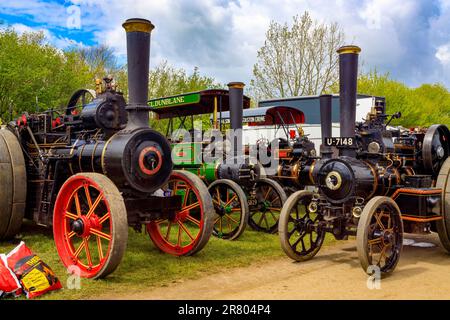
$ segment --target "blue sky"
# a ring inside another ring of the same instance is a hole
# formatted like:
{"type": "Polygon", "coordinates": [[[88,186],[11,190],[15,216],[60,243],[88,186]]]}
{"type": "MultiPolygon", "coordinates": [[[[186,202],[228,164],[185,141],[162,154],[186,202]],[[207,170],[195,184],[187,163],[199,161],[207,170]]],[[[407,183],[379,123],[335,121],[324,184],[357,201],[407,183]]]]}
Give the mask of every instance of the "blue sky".
{"type": "Polygon", "coordinates": [[[382,72],[389,72],[393,78],[402,81],[411,86],[417,86],[422,83],[439,82],[450,88],[450,0],[227,0],[0,0],[0,20],[18,31],[42,30],[50,42],[62,49],[72,46],[88,46],[102,43],[112,46],[121,62],[125,57],[125,37],[121,24],[126,18],[141,17],[149,19],[157,26],[152,35],[151,62],[152,67],[164,59],[176,67],[182,67],[190,71],[197,65],[202,73],[215,77],[219,82],[238,81],[249,82],[252,76],[252,67],[256,60],[256,52],[264,42],[265,32],[271,20],[282,23],[291,21],[292,16],[308,10],[314,18],[324,22],[338,22],[345,32],[347,42],[359,45],[363,49],[361,57],[365,68],[375,68],[382,72]],[[80,13],[80,20],[73,19],[80,13]]]}

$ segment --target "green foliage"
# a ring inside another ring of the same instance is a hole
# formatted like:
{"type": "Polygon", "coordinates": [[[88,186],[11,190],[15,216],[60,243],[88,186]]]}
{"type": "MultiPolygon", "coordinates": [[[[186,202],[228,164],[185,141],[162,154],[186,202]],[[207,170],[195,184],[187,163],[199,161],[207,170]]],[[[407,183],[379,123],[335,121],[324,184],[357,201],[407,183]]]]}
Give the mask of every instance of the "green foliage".
{"type": "Polygon", "coordinates": [[[73,92],[79,88],[92,87],[92,78],[86,65],[74,52],[63,52],[45,42],[44,33],[25,33],[21,35],[10,29],[0,31],[0,117],[5,122],[9,120],[9,110],[11,106],[14,118],[24,111],[33,112],[38,110],[37,104],[40,110],[63,107],[67,102],[73,92]]]}
{"type": "Polygon", "coordinates": [[[421,126],[427,126],[438,123],[450,124],[450,93],[442,84],[424,84],[417,88],[411,88],[400,82],[391,79],[389,74],[379,74],[376,70],[360,76],[358,80],[358,93],[381,96],[386,97],[387,113],[392,114],[399,111],[402,113],[402,117],[398,120],[391,122],[395,125],[401,125],[406,127],[421,126]]]}
{"type": "MultiPolygon", "coordinates": [[[[155,98],[164,97],[179,94],[198,91],[213,88],[217,88],[222,87],[213,78],[201,75],[197,66],[190,75],[183,69],[177,69],[171,66],[165,60],[150,71],[149,80],[149,98],[155,98]]],[[[150,121],[150,125],[155,129],[165,134],[168,124],[168,119],[158,120],[153,115],[150,121]]],[[[204,129],[208,129],[210,125],[209,119],[211,115],[197,117],[201,119],[204,129]]],[[[180,121],[179,119],[174,119],[174,129],[178,128],[180,121]]]]}

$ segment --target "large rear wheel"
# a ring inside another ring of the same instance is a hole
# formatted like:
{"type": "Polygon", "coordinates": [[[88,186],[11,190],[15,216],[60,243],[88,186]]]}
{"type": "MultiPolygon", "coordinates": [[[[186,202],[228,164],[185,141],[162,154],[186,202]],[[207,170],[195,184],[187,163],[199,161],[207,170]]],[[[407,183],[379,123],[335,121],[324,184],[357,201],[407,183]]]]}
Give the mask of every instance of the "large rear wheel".
{"type": "Polygon", "coordinates": [[[403,224],[399,207],[390,197],[378,196],[371,199],[364,208],[358,223],[357,234],[357,249],[360,262],[364,272],[371,274],[372,270],[368,267],[374,266],[378,267],[382,274],[389,274],[394,270],[399,260],[403,243],[403,224]]]}
{"type": "Polygon", "coordinates": [[[325,235],[325,231],[321,228],[320,223],[322,216],[315,212],[310,211],[310,204],[312,200],[313,192],[302,190],[292,194],[286,201],[281,211],[279,223],[278,227],[281,246],[285,253],[292,259],[298,261],[305,261],[313,258],[319,251],[323,243],[325,235]]]}
{"type": "Polygon", "coordinates": [[[442,189],[441,206],[441,210],[442,220],[436,221],[436,228],[441,242],[443,247],[450,253],[450,195],[450,157],[444,163],[441,168],[439,174],[437,178],[436,187],[442,189]]]}
{"type": "Polygon", "coordinates": [[[54,209],[53,224],[54,239],[58,253],[63,264],[68,268],[72,266],[79,267],[81,277],[92,278],[102,278],[113,272],[120,263],[125,252],[128,235],[128,229],[126,208],[121,194],[113,182],[105,176],[97,173],[80,173],[69,178],[63,185],[58,194],[54,209]]]}
{"type": "Polygon", "coordinates": [[[22,150],[18,138],[10,131],[5,127],[1,127],[0,130],[0,240],[13,238],[20,230],[24,216],[27,191],[26,168],[22,150]]]}
{"type": "Polygon", "coordinates": [[[211,197],[205,185],[201,179],[190,172],[174,170],[172,173],[167,184],[163,189],[177,195],[182,196],[182,205],[172,218],[156,220],[147,224],[147,230],[153,243],[162,251],[177,256],[186,256],[195,254],[205,246],[209,239],[212,233],[214,218],[215,214],[211,197]]]}

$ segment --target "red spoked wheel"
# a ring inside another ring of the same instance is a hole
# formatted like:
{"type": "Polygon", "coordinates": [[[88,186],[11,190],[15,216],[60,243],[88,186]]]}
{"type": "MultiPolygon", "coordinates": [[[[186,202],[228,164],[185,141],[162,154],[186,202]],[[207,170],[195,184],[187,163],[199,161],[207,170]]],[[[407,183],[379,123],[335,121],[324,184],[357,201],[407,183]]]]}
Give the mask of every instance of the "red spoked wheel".
{"type": "Polygon", "coordinates": [[[119,264],[125,251],[128,235],[128,228],[125,204],[119,191],[112,181],[105,176],[95,173],[84,173],[71,176],[61,188],[58,194],[54,209],[53,224],[54,239],[60,259],[66,267],[75,266],[79,268],[81,276],[87,278],[102,278],[113,272],[119,264]]]}
{"type": "Polygon", "coordinates": [[[169,179],[168,183],[163,189],[172,193],[182,196],[182,205],[180,209],[176,211],[172,218],[156,220],[147,224],[147,230],[153,243],[163,252],[178,256],[192,255],[201,250],[207,243],[212,233],[213,227],[213,221],[215,213],[210,195],[207,188],[199,177],[187,171],[173,171],[169,179]]]}

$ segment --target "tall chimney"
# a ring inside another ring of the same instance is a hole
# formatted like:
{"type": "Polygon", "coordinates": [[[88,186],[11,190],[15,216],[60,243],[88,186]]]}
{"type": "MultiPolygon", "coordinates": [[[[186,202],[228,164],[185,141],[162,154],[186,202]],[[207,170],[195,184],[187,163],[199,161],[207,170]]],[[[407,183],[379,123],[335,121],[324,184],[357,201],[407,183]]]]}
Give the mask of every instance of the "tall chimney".
{"type": "MultiPolygon", "coordinates": [[[[341,137],[355,137],[356,106],[357,94],[357,83],[358,61],[358,56],[361,50],[358,46],[343,46],[337,50],[339,57],[339,69],[340,91],[340,133],[341,137]]],[[[340,155],[345,156],[356,157],[356,149],[347,146],[347,147],[340,149],[340,155]]]]}
{"type": "Polygon", "coordinates": [[[149,69],[150,43],[150,35],[155,26],[149,20],[133,18],[127,20],[123,25],[127,35],[127,53],[128,75],[128,83],[129,101],[126,109],[128,112],[128,121],[127,128],[132,129],[140,127],[149,127],[149,106],[147,105],[148,99],[149,69]]]}
{"type": "Polygon", "coordinates": [[[330,159],[332,156],[333,151],[332,151],[331,147],[325,145],[326,138],[332,138],[332,95],[325,94],[320,96],[320,108],[321,126],[322,144],[320,148],[321,153],[321,157],[325,159],[330,159]]]}
{"type": "Polygon", "coordinates": [[[236,156],[242,154],[242,133],[243,111],[243,91],[245,84],[241,82],[232,82],[228,84],[229,90],[229,101],[230,117],[231,129],[233,130],[234,144],[234,155],[236,156]]]}

